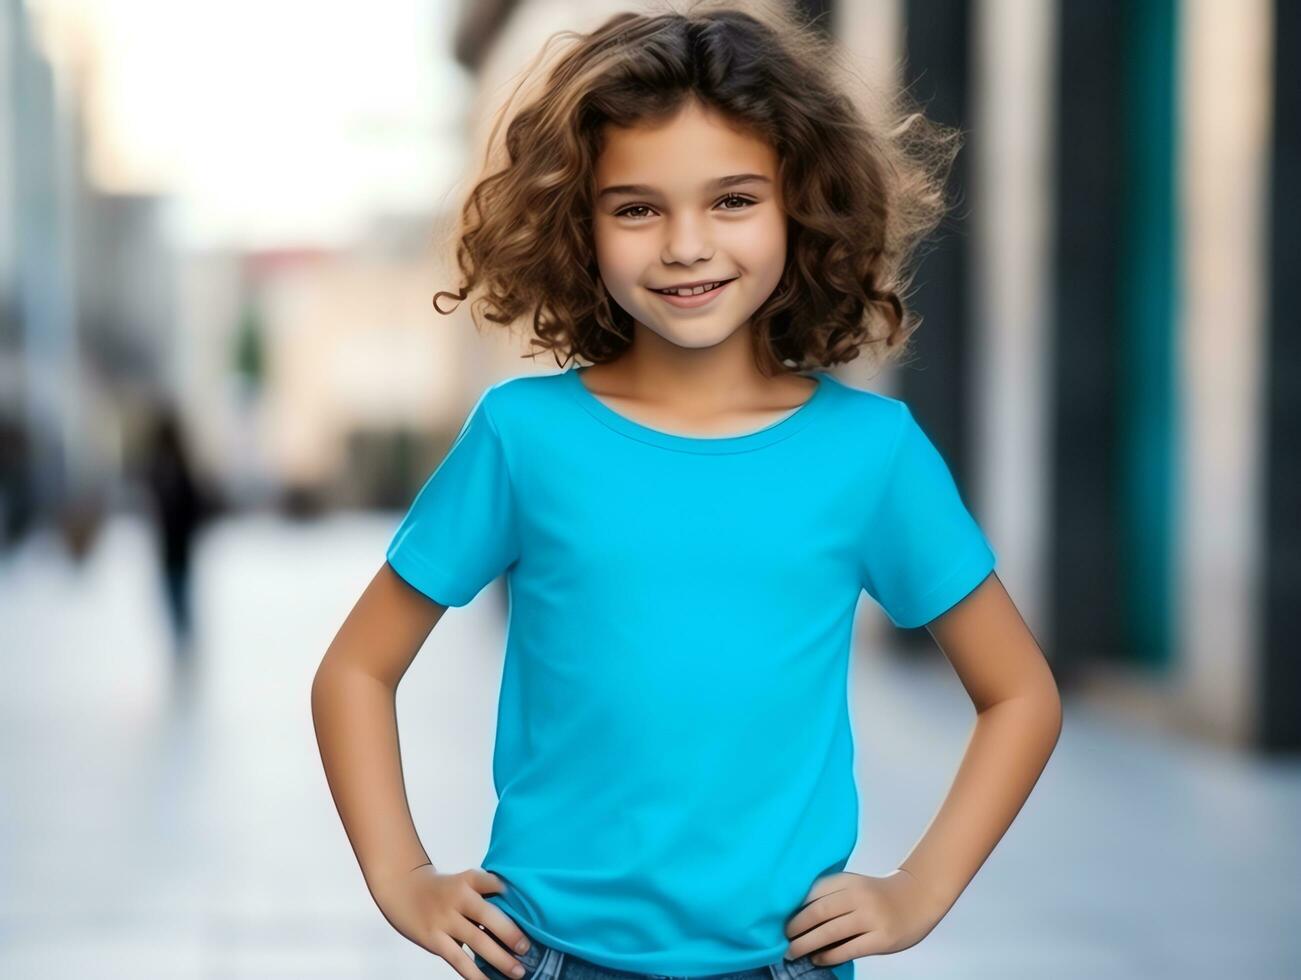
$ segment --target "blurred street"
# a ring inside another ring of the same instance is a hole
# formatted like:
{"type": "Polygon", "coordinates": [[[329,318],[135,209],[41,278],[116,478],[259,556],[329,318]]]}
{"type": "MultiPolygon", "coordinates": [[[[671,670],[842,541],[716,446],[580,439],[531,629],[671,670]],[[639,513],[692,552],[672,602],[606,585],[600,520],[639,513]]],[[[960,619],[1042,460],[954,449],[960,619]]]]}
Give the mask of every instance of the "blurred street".
{"type": "MultiPolygon", "coordinates": [[[[455,976],[451,969],[392,930],[370,899],[328,794],[314,739],[308,699],[312,675],[347,610],[378,566],[396,513],[344,513],[302,524],[257,515],[219,522],[196,553],[194,670],[177,673],[170,660],[165,606],[145,524],[127,515],[111,520],[82,568],[73,567],[49,535],[35,535],[0,564],[0,613],[7,661],[0,701],[0,974],[7,978],[387,978],[455,976]]],[[[1301,954],[1295,923],[1301,919],[1301,767],[1132,728],[1129,722],[1068,701],[1062,741],[1015,827],[944,921],[922,943],[900,954],[857,961],[859,978],[1296,977],[1301,954]]],[[[486,846],[493,805],[490,764],[501,658],[504,591],[498,581],[467,607],[448,611],[399,688],[399,715],[407,788],[418,830],[437,867],[450,872],[477,864],[486,846]]],[[[848,870],[885,875],[903,857],[934,811],[965,746],[971,715],[964,693],[939,651],[906,662],[872,646],[861,629],[852,670],[861,815],[860,842],[848,870]]]]}

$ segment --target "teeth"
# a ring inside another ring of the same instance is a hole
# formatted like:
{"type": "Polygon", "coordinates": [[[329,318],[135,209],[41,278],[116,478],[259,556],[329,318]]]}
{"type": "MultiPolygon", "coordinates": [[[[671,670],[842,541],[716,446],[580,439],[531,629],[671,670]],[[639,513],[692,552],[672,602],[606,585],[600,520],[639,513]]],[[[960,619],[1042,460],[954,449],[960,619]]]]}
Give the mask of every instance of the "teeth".
{"type": "Polygon", "coordinates": [[[713,289],[721,285],[721,281],[712,283],[692,288],[686,288],[674,290],[656,290],[669,295],[688,296],[698,295],[702,293],[713,289]]]}

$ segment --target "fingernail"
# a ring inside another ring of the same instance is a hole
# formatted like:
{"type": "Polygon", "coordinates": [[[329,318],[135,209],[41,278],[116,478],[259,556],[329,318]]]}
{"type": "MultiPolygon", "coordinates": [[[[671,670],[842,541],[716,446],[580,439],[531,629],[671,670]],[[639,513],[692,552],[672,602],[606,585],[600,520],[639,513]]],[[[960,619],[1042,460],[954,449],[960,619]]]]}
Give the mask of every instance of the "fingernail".
{"type": "Polygon", "coordinates": [[[512,975],[518,977],[522,977],[525,971],[523,966],[517,965],[512,968],[512,975]]]}
{"type": "Polygon", "coordinates": [[[517,951],[522,953],[527,951],[529,947],[529,944],[527,940],[521,940],[516,946],[517,951]]]}

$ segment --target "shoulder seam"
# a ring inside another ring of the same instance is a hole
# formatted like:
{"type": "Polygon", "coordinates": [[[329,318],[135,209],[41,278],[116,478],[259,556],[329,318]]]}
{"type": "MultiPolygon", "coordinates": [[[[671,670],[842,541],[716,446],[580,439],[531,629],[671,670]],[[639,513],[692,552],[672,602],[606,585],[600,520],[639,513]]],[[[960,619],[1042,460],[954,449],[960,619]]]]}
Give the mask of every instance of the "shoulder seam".
{"type": "Polygon", "coordinates": [[[888,403],[892,402],[901,403],[902,399],[893,397],[884,393],[865,388],[861,388],[843,381],[828,372],[827,377],[833,382],[838,385],[852,396],[864,396],[869,399],[888,403]]]}
{"type": "Polygon", "coordinates": [[[492,393],[502,381],[488,387],[481,399],[484,417],[492,434],[506,474],[510,501],[510,513],[509,518],[512,530],[512,537],[516,546],[516,554],[518,554],[518,534],[519,530],[517,504],[516,482],[504,439],[492,414],[490,402],[492,393]]]}
{"type": "MultiPolygon", "coordinates": [[[[877,497],[869,507],[861,532],[865,536],[869,536],[876,522],[877,516],[884,503],[901,443],[909,407],[902,399],[892,399],[898,406],[897,413],[899,417],[892,443],[884,463],[877,497]]],[[[866,565],[860,560],[866,578],[866,565]]],[[[860,545],[859,554],[863,554],[864,550],[860,545]]]]}

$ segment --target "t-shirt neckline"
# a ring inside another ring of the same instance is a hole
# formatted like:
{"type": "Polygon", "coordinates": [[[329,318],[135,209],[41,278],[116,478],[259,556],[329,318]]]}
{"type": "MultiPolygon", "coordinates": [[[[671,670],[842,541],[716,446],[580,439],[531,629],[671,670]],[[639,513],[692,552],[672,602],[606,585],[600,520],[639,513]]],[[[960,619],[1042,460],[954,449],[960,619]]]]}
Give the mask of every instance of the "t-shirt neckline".
{"type": "Polygon", "coordinates": [[[803,404],[785,416],[756,430],[726,436],[696,436],[669,432],[640,423],[614,410],[592,392],[579,378],[584,368],[571,367],[564,372],[567,387],[577,402],[591,415],[611,429],[641,442],[673,450],[702,454],[746,452],[784,440],[809,424],[828,400],[830,383],[824,371],[814,371],[807,375],[818,382],[814,392],[803,404]]]}

